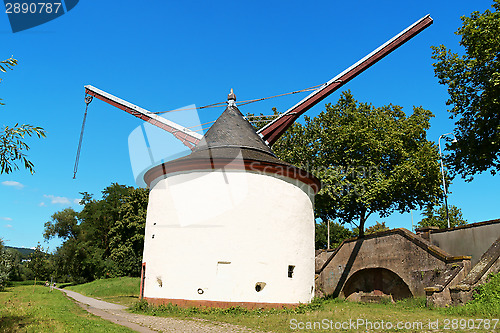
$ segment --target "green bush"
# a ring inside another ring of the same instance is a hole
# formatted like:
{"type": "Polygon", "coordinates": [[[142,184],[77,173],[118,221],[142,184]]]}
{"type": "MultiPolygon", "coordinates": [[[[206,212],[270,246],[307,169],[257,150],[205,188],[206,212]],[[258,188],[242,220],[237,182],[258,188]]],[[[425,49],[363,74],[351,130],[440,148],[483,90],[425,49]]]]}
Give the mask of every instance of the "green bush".
{"type": "Polygon", "coordinates": [[[166,305],[159,305],[159,306],[148,304],[147,301],[143,300],[134,304],[130,309],[132,312],[139,313],[143,313],[156,316],[175,315],[187,316],[194,315],[215,315],[219,314],[224,315],[250,315],[273,314],[280,314],[284,313],[291,314],[301,314],[322,308],[325,302],[329,302],[322,299],[314,299],[310,304],[301,304],[296,307],[287,308],[255,309],[251,310],[239,306],[226,308],[194,307],[184,308],[170,303],[166,305]]]}
{"type": "Polygon", "coordinates": [[[457,314],[484,316],[500,316],[500,273],[490,275],[488,282],[486,284],[478,286],[474,291],[472,300],[468,302],[463,306],[450,308],[446,309],[447,312],[457,314]]]}

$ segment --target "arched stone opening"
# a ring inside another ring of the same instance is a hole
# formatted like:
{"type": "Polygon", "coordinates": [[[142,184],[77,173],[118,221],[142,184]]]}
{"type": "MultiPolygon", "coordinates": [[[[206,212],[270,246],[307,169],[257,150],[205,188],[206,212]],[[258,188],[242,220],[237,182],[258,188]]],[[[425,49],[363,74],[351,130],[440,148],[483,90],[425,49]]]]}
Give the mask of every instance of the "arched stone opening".
{"type": "Polygon", "coordinates": [[[343,294],[346,299],[357,301],[377,301],[385,298],[393,300],[399,300],[413,296],[408,286],[396,273],[384,268],[369,268],[357,271],[348,279],[343,289],[343,294]]]}

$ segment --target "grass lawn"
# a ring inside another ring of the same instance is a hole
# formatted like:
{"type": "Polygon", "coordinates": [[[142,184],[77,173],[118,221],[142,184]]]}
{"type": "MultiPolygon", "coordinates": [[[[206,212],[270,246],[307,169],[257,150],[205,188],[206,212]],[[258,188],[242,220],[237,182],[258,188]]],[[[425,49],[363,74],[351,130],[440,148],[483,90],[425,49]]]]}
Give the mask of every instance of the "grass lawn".
{"type": "Polygon", "coordinates": [[[34,332],[39,333],[48,332],[52,333],[63,332],[133,332],[132,330],[112,323],[91,314],[80,307],[71,300],[65,297],[62,292],[55,290],[51,292],[49,287],[18,284],[8,288],[4,291],[0,293],[0,332],[34,332]]]}
{"type": "Polygon", "coordinates": [[[157,307],[148,306],[142,302],[133,307],[133,312],[159,316],[186,318],[202,318],[207,320],[225,322],[242,325],[262,331],[285,332],[392,332],[482,332],[500,331],[500,322],[493,330],[496,320],[490,315],[488,324],[489,329],[485,329],[485,323],[476,319],[486,317],[449,314],[447,309],[433,309],[425,308],[425,298],[408,299],[408,300],[394,304],[355,303],[337,299],[320,301],[311,305],[293,310],[283,310],[251,311],[239,308],[227,309],[181,309],[175,306],[157,307]],[[397,325],[402,325],[399,330],[397,325]],[[472,330],[466,327],[474,327],[472,330]]]}
{"type": "Polygon", "coordinates": [[[96,280],[92,282],[84,284],[65,287],[65,289],[71,290],[93,298],[99,299],[107,302],[130,306],[138,301],[140,285],[140,278],[126,277],[121,277],[117,278],[105,279],[96,280]]]}
{"type": "Polygon", "coordinates": [[[450,308],[425,308],[425,298],[413,298],[395,303],[379,304],[355,303],[337,299],[315,301],[310,305],[288,310],[248,310],[240,308],[224,309],[207,309],[191,308],[185,309],[174,306],[151,307],[145,302],[137,302],[140,282],[138,278],[117,278],[100,280],[67,288],[86,295],[108,301],[132,306],[131,311],[137,313],[157,316],[174,317],[183,319],[200,318],[212,321],[225,322],[242,325],[262,331],[285,332],[323,332],[327,331],[356,332],[491,332],[500,331],[500,277],[500,273],[483,287],[483,291],[477,299],[464,307],[450,308]],[[396,325],[402,325],[400,330],[396,325]],[[392,325],[392,330],[388,325],[392,325]]]}

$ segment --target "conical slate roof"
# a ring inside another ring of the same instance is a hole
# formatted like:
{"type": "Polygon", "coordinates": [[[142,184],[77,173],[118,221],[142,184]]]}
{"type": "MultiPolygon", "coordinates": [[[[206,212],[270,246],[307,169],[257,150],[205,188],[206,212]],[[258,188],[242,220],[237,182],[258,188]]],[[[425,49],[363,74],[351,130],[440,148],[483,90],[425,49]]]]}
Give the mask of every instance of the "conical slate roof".
{"type": "Polygon", "coordinates": [[[235,97],[230,94],[227,108],[206,133],[202,139],[189,155],[162,164],[151,169],[145,174],[144,179],[148,185],[159,176],[180,171],[227,168],[241,169],[278,174],[289,177],[298,179],[312,186],[315,192],[319,191],[320,185],[319,181],[311,174],[277,158],[272,151],[256,132],[252,125],[245,119],[234,103],[235,97]]]}
{"type": "Polygon", "coordinates": [[[274,156],[272,151],[256,132],[252,125],[245,119],[237,107],[230,104],[222,114],[206,133],[203,138],[198,144],[193,151],[195,152],[209,149],[224,148],[243,148],[255,150],[274,156]]]}

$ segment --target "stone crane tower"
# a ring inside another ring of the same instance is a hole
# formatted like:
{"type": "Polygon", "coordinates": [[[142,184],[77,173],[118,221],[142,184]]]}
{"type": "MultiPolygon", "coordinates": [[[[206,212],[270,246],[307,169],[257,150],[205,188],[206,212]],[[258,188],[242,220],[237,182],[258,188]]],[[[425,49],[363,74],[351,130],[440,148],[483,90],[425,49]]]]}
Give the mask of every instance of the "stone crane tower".
{"type": "MultiPolygon", "coordinates": [[[[186,305],[272,307],[310,302],[314,294],[314,227],[313,198],[319,189],[319,181],[310,174],[276,158],[270,147],[302,114],[432,24],[432,18],[428,15],[414,23],[344,71],[319,87],[298,103],[256,132],[236,107],[236,98],[232,92],[228,97],[228,106],[204,136],[90,85],[86,86],[86,106],[96,97],[142,120],[169,132],[192,150],[192,154],[153,167],[145,173],[144,178],[150,189],[141,281],[141,297],[153,303],[171,303],[186,305]]],[[[86,116],[86,108],[74,170],[76,176],[86,116]]]]}
{"type": "Polygon", "coordinates": [[[319,181],[310,174],[278,159],[236,107],[234,94],[230,94],[227,108],[207,132],[190,155],[153,167],[143,176],[150,189],[143,261],[142,297],[152,303],[171,303],[183,305],[231,306],[239,305],[250,307],[293,305],[310,302],[314,294],[314,226],[313,198],[319,187],[319,181]]]}

